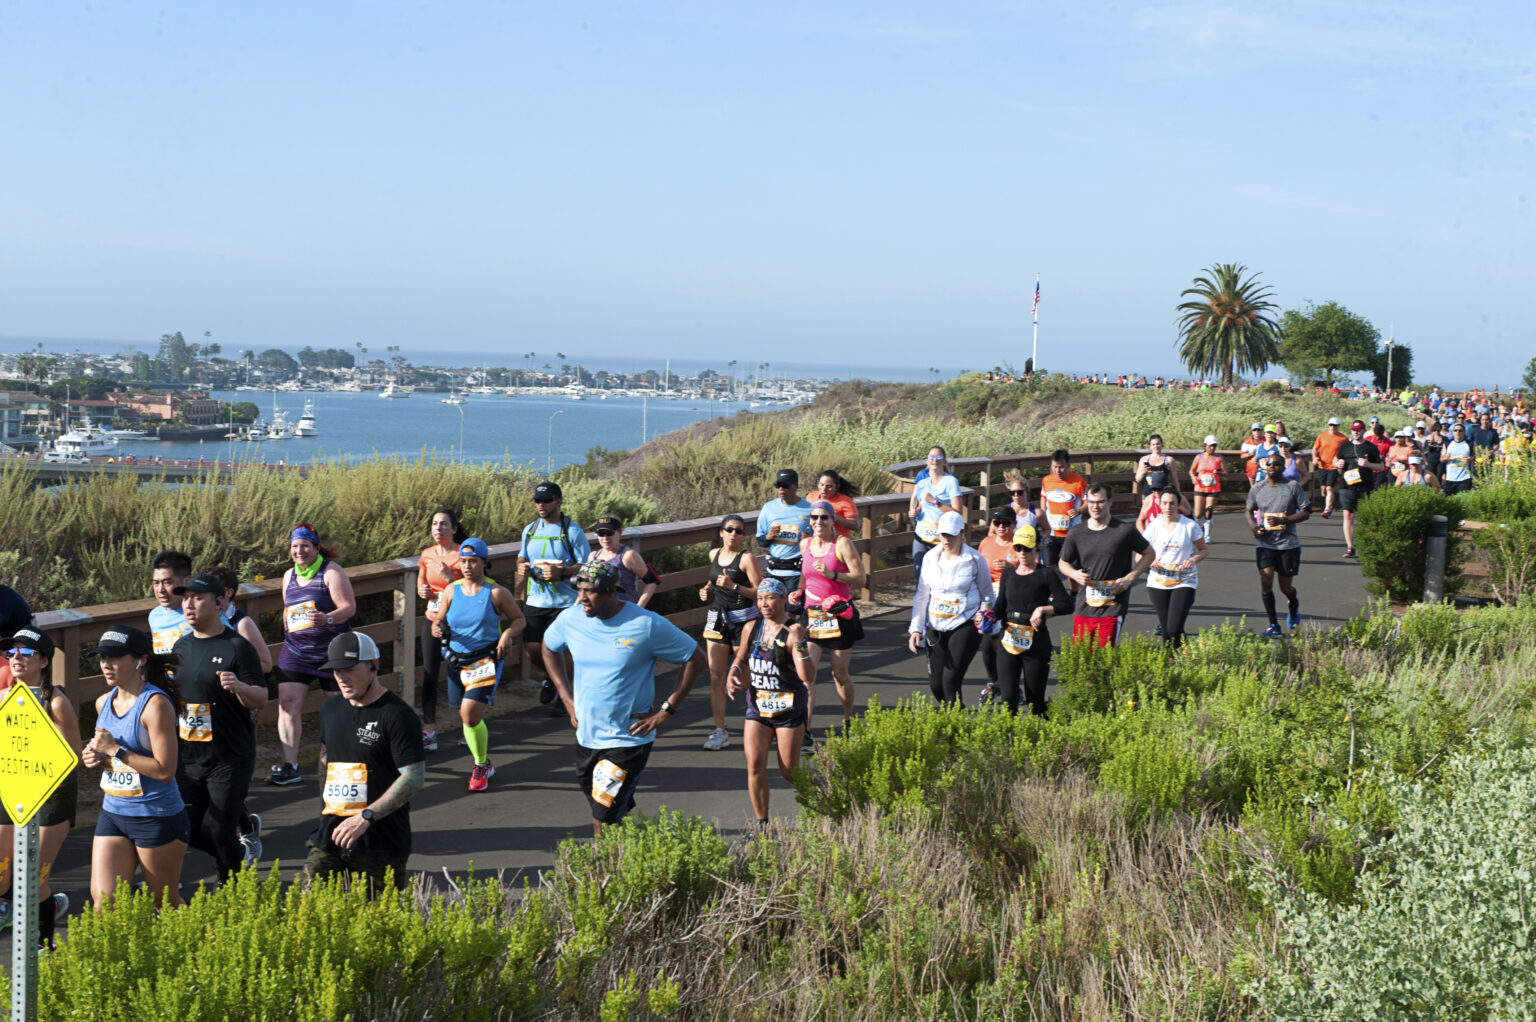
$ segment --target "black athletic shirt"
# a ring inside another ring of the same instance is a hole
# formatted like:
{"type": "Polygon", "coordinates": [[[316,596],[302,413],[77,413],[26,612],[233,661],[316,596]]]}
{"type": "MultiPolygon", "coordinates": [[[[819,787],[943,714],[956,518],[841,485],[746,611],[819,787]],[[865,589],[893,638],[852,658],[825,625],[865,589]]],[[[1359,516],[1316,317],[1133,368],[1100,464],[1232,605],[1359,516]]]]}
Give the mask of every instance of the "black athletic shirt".
{"type": "MultiPolygon", "coordinates": [[[[1132,526],[1116,518],[1112,518],[1103,530],[1092,530],[1086,521],[1070,528],[1058,558],[1087,573],[1090,580],[1109,582],[1128,575],[1137,557],[1150,546],[1145,537],[1132,526]]],[[[1087,604],[1088,586],[1078,590],[1074,612],[1076,616],[1092,618],[1122,616],[1128,608],[1130,589],[1117,595],[1108,606],[1092,607],[1087,604]]]]}
{"type": "Polygon", "coordinates": [[[254,647],[230,627],[226,626],[220,635],[209,638],[199,638],[189,631],[176,642],[172,651],[182,659],[175,673],[188,709],[178,713],[178,763],[255,762],[255,716],[237,697],[219,686],[218,671],[232,671],[243,684],[265,686],[259,659],[254,647]],[[211,720],[211,741],[189,740],[188,724],[195,729],[192,734],[202,733],[211,720]],[[212,713],[205,715],[200,712],[198,704],[207,704],[212,713]]]}
{"type": "MultiPolygon", "coordinates": [[[[328,773],[336,770],[338,764],[361,764],[366,768],[367,802],[376,801],[397,781],[402,767],[425,762],[420,718],[400,697],[385,688],[379,698],[359,708],[340,696],[326,700],[320,708],[321,739],[328,761],[328,773]]],[[[408,803],[388,815],[375,818],[351,852],[390,858],[409,857],[412,841],[408,803]]],[[[318,848],[335,850],[329,835],[347,817],[322,813],[320,823],[310,839],[318,848]]],[[[322,791],[327,787],[327,777],[322,777],[322,791]]]]}
{"type": "Polygon", "coordinates": [[[1364,461],[1372,460],[1383,462],[1379,449],[1367,439],[1356,443],[1346,440],[1340,447],[1335,457],[1339,472],[1339,486],[1346,488],[1350,488],[1362,494],[1373,491],[1376,472],[1361,467],[1361,483],[1353,486],[1344,480],[1345,471],[1359,467],[1364,461]]]}
{"type": "MultiPolygon", "coordinates": [[[[999,583],[994,610],[1004,627],[1008,624],[1028,624],[1035,608],[1049,605],[1057,615],[1065,615],[1071,612],[1072,601],[1066,592],[1060,575],[1056,570],[1040,565],[1030,574],[1021,576],[1010,566],[1005,569],[999,583]]],[[[1049,632],[1050,616],[1045,616],[1036,631],[1030,649],[1020,655],[1029,658],[1049,658],[1053,649],[1049,632]]]]}

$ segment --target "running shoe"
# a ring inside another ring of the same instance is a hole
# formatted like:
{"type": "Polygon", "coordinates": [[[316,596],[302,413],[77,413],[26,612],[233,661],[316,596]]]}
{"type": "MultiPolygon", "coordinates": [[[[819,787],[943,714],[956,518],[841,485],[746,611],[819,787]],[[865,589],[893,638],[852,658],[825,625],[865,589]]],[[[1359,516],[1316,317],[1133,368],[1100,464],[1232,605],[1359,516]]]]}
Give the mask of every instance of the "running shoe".
{"type": "Polygon", "coordinates": [[[713,729],[702,745],[704,749],[710,751],[719,751],[729,747],[729,735],[726,729],[718,727],[713,729]]]}
{"type": "Polygon", "coordinates": [[[1270,625],[1266,630],[1261,633],[1261,637],[1283,637],[1283,632],[1278,625],[1270,625]]]}
{"type": "Polygon", "coordinates": [[[1155,627],[1154,637],[1159,638],[1164,638],[1164,629],[1161,623],[1155,627]]]}
{"type": "Polygon", "coordinates": [[[489,764],[476,764],[472,769],[468,784],[468,791],[478,792],[487,790],[489,780],[494,776],[495,768],[489,764]]]}
{"type": "Polygon", "coordinates": [[[998,700],[998,695],[995,683],[989,681],[983,688],[980,693],[978,699],[978,704],[985,704],[998,700]]]}
{"type": "Polygon", "coordinates": [[[438,746],[436,734],[435,730],[428,730],[424,729],[422,732],[423,746],[425,752],[434,752],[438,750],[438,746]]]}
{"type": "Polygon", "coordinates": [[[558,696],[557,690],[551,681],[546,679],[542,684],[539,695],[539,702],[543,705],[547,705],[554,702],[558,696]]]}
{"type": "Polygon", "coordinates": [[[297,764],[287,763],[279,763],[272,767],[266,780],[269,785],[284,786],[296,785],[302,782],[302,776],[297,764]]]}
{"type": "Polygon", "coordinates": [[[802,753],[809,754],[815,752],[815,743],[808,725],[803,735],[802,744],[802,753]]]}
{"type": "Polygon", "coordinates": [[[254,867],[259,863],[263,853],[263,843],[261,839],[262,819],[258,814],[249,813],[246,822],[246,829],[238,835],[238,839],[244,851],[242,865],[254,867]]]}
{"type": "Polygon", "coordinates": [[[1326,507],[1321,513],[1321,517],[1324,519],[1328,519],[1332,517],[1333,511],[1332,507],[1326,507]]]}
{"type": "Polygon", "coordinates": [[[1287,614],[1286,627],[1291,630],[1294,631],[1300,627],[1301,623],[1300,615],[1298,610],[1288,610],[1287,614]]]}
{"type": "Polygon", "coordinates": [[[1357,558],[1357,551],[1353,546],[1347,548],[1343,556],[1346,558],[1357,558]]]}

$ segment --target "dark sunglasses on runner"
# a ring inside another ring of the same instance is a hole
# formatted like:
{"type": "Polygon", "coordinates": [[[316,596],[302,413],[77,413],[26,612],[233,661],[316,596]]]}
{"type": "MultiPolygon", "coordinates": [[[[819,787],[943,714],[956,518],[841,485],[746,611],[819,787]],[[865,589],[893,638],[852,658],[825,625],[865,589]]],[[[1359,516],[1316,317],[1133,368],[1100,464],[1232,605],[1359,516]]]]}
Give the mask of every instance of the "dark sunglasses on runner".
{"type": "Polygon", "coordinates": [[[549,498],[541,499],[535,498],[534,503],[537,505],[547,504],[556,502],[556,498],[549,498]]]}
{"type": "Polygon", "coordinates": [[[599,537],[609,537],[615,535],[614,530],[608,529],[596,529],[595,534],[599,537]]]}
{"type": "Polygon", "coordinates": [[[724,527],[721,531],[726,533],[739,534],[745,534],[746,530],[740,527],[724,527]]]}
{"type": "Polygon", "coordinates": [[[808,516],[811,521],[823,520],[826,521],[831,521],[831,516],[823,514],[820,515],[815,514],[808,516]]]}
{"type": "Polygon", "coordinates": [[[1027,494],[1027,490],[1019,489],[1011,489],[1009,492],[1014,496],[1023,496],[1027,494]]]}
{"type": "Polygon", "coordinates": [[[6,651],[6,657],[18,657],[24,659],[28,659],[38,654],[37,651],[32,649],[19,647],[13,647],[6,651]]]}

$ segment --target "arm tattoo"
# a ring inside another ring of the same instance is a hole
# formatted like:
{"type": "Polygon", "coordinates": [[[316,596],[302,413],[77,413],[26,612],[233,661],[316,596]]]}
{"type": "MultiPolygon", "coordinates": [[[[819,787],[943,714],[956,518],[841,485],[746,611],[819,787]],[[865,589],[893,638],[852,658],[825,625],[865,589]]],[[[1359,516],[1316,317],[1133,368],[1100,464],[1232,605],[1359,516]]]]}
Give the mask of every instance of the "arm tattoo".
{"type": "Polygon", "coordinates": [[[376,815],[385,816],[397,810],[407,803],[413,795],[423,787],[425,776],[425,762],[417,762],[400,768],[399,775],[389,788],[370,806],[376,815]]]}

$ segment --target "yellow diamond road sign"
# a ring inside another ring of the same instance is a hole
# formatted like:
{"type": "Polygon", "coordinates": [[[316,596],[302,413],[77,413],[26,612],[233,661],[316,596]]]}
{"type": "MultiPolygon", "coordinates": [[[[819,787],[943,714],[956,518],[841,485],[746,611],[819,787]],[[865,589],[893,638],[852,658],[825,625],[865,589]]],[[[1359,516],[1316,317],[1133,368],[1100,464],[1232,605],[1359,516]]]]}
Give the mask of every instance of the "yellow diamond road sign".
{"type": "Polygon", "coordinates": [[[25,685],[14,683],[0,700],[0,796],[7,814],[17,826],[26,826],[78,763],[76,755],[58,730],[38,697],[25,685]]]}

